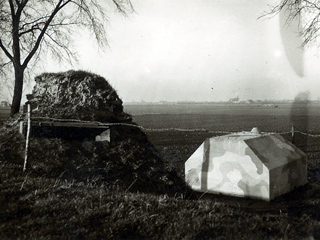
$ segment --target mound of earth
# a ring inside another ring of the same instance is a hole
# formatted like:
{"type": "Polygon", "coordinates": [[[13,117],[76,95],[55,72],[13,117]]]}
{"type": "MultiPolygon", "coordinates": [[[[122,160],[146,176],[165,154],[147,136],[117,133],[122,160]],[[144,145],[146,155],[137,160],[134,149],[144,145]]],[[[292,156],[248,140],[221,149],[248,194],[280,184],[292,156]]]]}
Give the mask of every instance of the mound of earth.
{"type": "MultiPolygon", "coordinates": [[[[81,182],[93,181],[97,183],[103,182],[112,186],[117,186],[124,190],[145,192],[173,194],[177,192],[181,192],[185,190],[184,182],[177,176],[176,172],[170,169],[166,165],[157,151],[149,141],[144,133],[137,128],[123,127],[117,129],[119,136],[111,143],[106,142],[86,141],[68,140],[57,138],[32,137],[30,141],[29,154],[29,160],[27,170],[27,174],[50,178],[74,180],[81,182]]],[[[21,173],[23,168],[25,148],[25,137],[18,133],[18,126],[12,127],[2,127],[0,130],[0,159],[7,162],[17,164],[21,166],[21,173]]]]}
{"type": "Polygon", "coordinates": [[[106,80],[101,76],[83,71],[70,71],[59,73],[45,73],[38,76],[35,79],[36,84],[32,92],[28,97],[29,102],[32,104],[33,112],[33,116],[52,117],[63,119],[74,119],[90,121],[111,122],[131,122],[132,120],[131,116],[123,112],[122,100],[119,97],[116,92],[106,80]]]}
{"type": "MultiPolygon", "coordinates": [[[[97,142],[90,138],[70,139],[62,137],[31,134],[29,150],[29,160],[27,170],[28,174],[60,179],[69,179],[84,182],[88,181],[103,182],[126,190],[135,191],[172,194],[178,192],[185,191],[185,182],[177,176],[176,172],[169,168],[160,155],[147,138],[146,134],[134,123],[128,124],[129,115],[123,112],[122,102],[110,85],[101,77],[90,73],[70,71],[65,73],[51,74],[43,74],[36,78],[36,85],[29,99],[34,108],[32,115],[37,117],[66,118],[77,120],[86,120],[119,123],[111,128],[112,141],[105,141],[97,142]],[[122,123],[126,118],[126,124],[122,123]]],[[[21,165],[21,172],[23,167],[25,150],[25,136],[19,133],[19,124],[15,119],[25,117],[20,115],[8,121],[0,130],[0,159],[21,165]]]]}

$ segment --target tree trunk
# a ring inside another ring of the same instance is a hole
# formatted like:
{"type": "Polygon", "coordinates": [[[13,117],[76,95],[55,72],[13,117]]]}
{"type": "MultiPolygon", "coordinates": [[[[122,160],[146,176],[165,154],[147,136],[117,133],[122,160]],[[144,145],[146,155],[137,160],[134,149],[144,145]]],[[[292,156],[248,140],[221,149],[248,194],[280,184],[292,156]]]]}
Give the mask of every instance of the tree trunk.
{"type": "Polygon", "coordinates": [[[10,117],[11,115],[11,117],[15,114],[19,112],[20,108],[21,101],[22,95],[23,86],[24,70],[21,66],[15,66],[15,78],[14,93],[12,101],[10,117]]]}

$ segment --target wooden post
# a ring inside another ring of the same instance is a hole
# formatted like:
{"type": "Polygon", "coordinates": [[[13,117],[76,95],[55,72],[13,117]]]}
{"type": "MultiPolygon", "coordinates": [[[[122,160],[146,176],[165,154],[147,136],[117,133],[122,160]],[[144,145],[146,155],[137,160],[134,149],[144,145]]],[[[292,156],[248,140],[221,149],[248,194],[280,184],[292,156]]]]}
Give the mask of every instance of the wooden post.
{"type": "Polygon", "coordinates": [[[295,139],[294,141],[295,135],[295,128],[293,125],[291,131],[292,138],[292,142],[294,145],[295,139]]]}
{"type": "Polygon", "coordinates": [[[24,120],[20,120],[19,125],[19,133],[22,135],[24,135],[24,120]]]}
{"type": "Polygon", "coordinates": [[[27,104],[27,128],[26,139],[25,156],[23,171],[24,172],[26,171],[28,159],[29,147],[30,136],[31,126],[31,105],[28,101],[26,104],[27,104]]]}

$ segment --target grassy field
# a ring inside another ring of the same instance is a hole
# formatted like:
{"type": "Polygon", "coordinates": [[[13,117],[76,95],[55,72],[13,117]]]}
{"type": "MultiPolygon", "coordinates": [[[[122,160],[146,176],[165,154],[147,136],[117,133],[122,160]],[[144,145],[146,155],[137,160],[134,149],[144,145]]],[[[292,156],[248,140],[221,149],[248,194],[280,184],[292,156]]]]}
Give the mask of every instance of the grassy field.
{"type": "MultiPolygon", "coordinates": [[[[184,178],[184,163],[206,138],[223,134],[218,131],[232,132],[233,131],[249,131],[254,127],[258,127],[264,132],[277,132],[289,140],[292,141],[291,127],[295,125],[295,130],[311,134],[307,135],[299,133],[295,133],[295,144],[308,154],[309,183],[306,187],[294,192],[289,198],[281,198],[272,202],[268,205],[259,201],[255,204],[247,200],[222,197],[219,202],[228,203],[239,204],[245,209],[249,209],[261,215],[258,205],[262,207],[266,211],[272,212],[272,209],[278,209],[279,205],[287,206],[287,212],[291,216],[300,216],[304,214],[309,215],[305,210],[310,207],[309,211],[318,211],[316,205],[311,206],[305,203],[310,201],[308,191],[312,192],[319,187],[320,174],[320,136],[316,136],[320,131],[319,120],[320,122],[320,108],[318,105],[306,106],[302,103],[295,106],[289,105],[282,105],[277,108],[271,107],[243,105],[239,106],[231,105],[174,105],[167,108],[158,105],[150,106],[143,106],[137,109],[137,106],[129,106],[127,111],[133,113],[133,118],[137,123],[145,128],[150,140],[163,155],[166,161],[173,166],[180,176],[184,178]],[[294,197],[294,206],[290,206],[294,197]]],[[[217,199],[217,196],[211,195],[212,196],[204,195],[210,199],[217,199]]],[[[315,197],[317,204],[320,201],[318,193],[315,197]]],[[[319,214],[313,217],[319,222],[319,214]]],[[[286,238],[288,237],[280,234],[278,238],[286,238]]],[[[300,238],[292,235],[289,239],[300,238]]],[[[266,238],[275,238],[270,235],[266,235],[266,238]]],[[[318,234],[313,237],[319,238],[318,234]]],[[[281,212],[285,209],[280,209],[281,212]]]]}
{"type": "Polygon", "coordinates": [[[10,113],[10,108],[8,108],[0,107],[0,125],[9,117],[10,113]]]}
{"type": "MultiPolygon", "coordinates": [[[[188,190],[171,195],[165,194],[152,194],[141,191],[135,192],[119,189],[116,184],[110,185],[93,178],[84,181],[73,178],[65,178],[63,173],[57,177],[50,177],[46,171],[36,171],[38,165],[34,165],[35,171],[31,174],[22,174],[22,163],[10,160],[13,156],[0,160],[0,239],[320,239],[320,138],[308,136],[297,133],[295,143],[308,154],[309,182],[308,184],[270,202],[208,194],[193,193],[188,190]]],[[[184,162],[195,151],[205,138],[218,135],[217,131],[235,131],[250,130],[255,126],[266,132],[289,132],[293,124],[302,132],[320,133],[320,128],[317,124],[320,119],[320,112],[318,106],[307,107],[303,105],[293,107],[289,105],[275,107],[226,106],[218,105],[210,106],[182,105],[180,106],[125,106],[125,110],[133,115],[134,121],[145,128],[149,139],[159,151],[166,163],[174,168],[180,177],[184,179],[184,162]]],[[[291,134],[282,134],[291,141],[291,134]]]]}
{"type": "Polygon", "coordinates": [[[213,114],[236,115],[247,114],[248,116],[255,115],[287,115],[285,116],[294,115],[299,115],[320,116],[320,104],[312,103],[305,103],[302,102],[298,103],[292,103],[273,105],[275,104],[239,104],[217,103],[210,103],[206,104],[202,103],[182,104],[124,104],[125,111],[134,115],[155,114],[213,114]]]}
{"type": "Polygon", "coordinates": [[[282,104],[277,107],[260,105],[253,105],[245,104],[241,105],[235,104],[186,104],[164,105],[125,105],[125,110],[134,116],[134,120],[140,125],[146,128],[157,129],[173,128],[192,129],[200,129],[210,131],[237,131],[250,130],[254,127],[258,127],[263,132],[284,132],[291,131],[292,126],[295,126],[296,130],[308,133],[320,133],[320,127],[318,123],[320,118],[320,105],[316,104],[307,105],[303,103],[295,104],[282,104]]]}

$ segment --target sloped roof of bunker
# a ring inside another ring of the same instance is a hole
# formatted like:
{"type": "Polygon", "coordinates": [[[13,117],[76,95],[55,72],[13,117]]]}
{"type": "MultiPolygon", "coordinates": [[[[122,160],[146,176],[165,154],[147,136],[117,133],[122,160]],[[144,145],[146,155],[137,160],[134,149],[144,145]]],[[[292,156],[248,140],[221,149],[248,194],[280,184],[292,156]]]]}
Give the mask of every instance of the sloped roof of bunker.
{"type": "Polygon", "coordinates": [[[227,135],[215,137],[216,141],[228,142],[230,144],[224,144],[225,150],[226,151],[236,152],[238,148],[238,154],[246,154],[242,152],[245,149],[240,149],[236,146],[238,143],[243,141],[247,146],[259,159],[268,169],[276,168],[284,164],[289,163],[297,158],[306,157],[306,154],[301,150],[278,134],[268,134],[260,133],[258,134],[250,132],[243,131],[243,132],[234,133],[227,135]]]}

